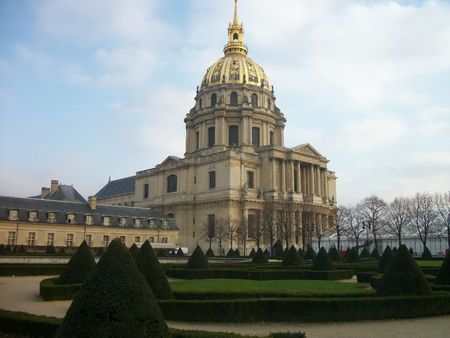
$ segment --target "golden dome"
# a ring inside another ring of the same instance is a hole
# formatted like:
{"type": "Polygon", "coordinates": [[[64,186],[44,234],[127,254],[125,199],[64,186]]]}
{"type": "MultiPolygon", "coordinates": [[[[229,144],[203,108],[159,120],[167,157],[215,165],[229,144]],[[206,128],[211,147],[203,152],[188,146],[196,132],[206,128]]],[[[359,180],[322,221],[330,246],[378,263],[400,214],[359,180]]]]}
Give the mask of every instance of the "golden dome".
{"type": "Polygon", "coordinates": [[[268,78],[263,69],[257,63],[247,56],[248,49],[244,42],[244,33],[243,24],[239,24],[238,19],[237,0],[235,2],[234,21],[228,26],[228,42],[224,49],[225,56],[220,59],[210,67],[208,69],[203,79],[201,86],[201,90],[214,86],[218,86],[224,84],[246,84],[264,87],[264,89],[271,90],[271,87],[268,78]]]}

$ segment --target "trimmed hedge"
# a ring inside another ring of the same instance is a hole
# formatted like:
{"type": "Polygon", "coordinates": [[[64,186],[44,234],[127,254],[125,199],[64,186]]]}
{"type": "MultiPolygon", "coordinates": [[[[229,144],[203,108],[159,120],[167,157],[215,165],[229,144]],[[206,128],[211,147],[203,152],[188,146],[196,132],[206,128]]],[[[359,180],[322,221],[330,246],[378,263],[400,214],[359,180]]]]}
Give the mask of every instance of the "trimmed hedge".
{"type": "Polygon", "coordinates": [[[292,245],[289,250],[288,250],[284,256],[282,263],[283,266],[301,266],[303,265],[303,261],[302,257],[299,256],[296,248],[292,245]]]}
{"type": "Polygon", "coordinates": [[[355,263],[360,261],[360,255],[359,257],[357,248],[354,247],[350,249],[350,250],[346,256],[346,260],[344,260],[348,263],[355,263]]]}
{"type": "Polygon", "coordinates": [[[88,245],[86,241],[83,241],[69,261],[64,270],[61,274],[58,279],[54,280],[56,284],[79,284],[84,282],[95,267],[96,265],[94,257],[91,250],[88,245]]]}
{"type": "Polygon", "coordinates": [[[134,259],[136,259],[139,252],[139,248],[137,247],[136,243],[132,243],[134,244],[129,248],[129,252],[134,259]]]}
{"type": "Polygon", "coordinates": [[[319,251],[318,255],[314,258],[313,265],[312,269],[315,271],[328,271],[333,269],[333,265],[325,249],[322,247],[319,251]]]}
{"type": "Polygon", "coordinates": [[[159,304],[166,319],[176,321],[219,322],[318,322],[386,319],[409,318],[426,316],[450,314],[450,293],[437,293],[432,295],[422,296],[382,297],[323,298],[289,299],[257,299],[190,301],[160,301],[159,304]]]}
{"type": "Polygon", "coordinates": [[[64,269],[66,265],[58,264],[0,264],[0,276],[13,276],[11,275],[19,276],[25,276],[48,275],[60,275],[64,269]]]}
{"type": "Polygon", "coordinates": [[[374,248],[371,254],[371,258],[378,259],[380,258],[380,256],[377,248],[374,248]]]}
{"type": "Polygon", "coordinates": [[[442,264],[436,277],[436,282],[437,284],[446,285],[450,285],[450,252],[448,252],[442,264]]]}
{"type": "Polygon", "coordinates": [[[48,278],[50,279],[45,279],[40,282],[40,294],[41,298],[45,301],[68,300],[73,299],[80,289],[83,284],[55,284],[56,278],[48,278]]]}
{"type": "Polygon", "coordinates": [[[342,261],[342,257],[340,256],[339,252],[336,247],[335,248],[334,246],[329,249],[328,254],[329,257],[332,262],[340,262],[342,261]]]}
{"type": "Polygon", "coordinates": [[[215,256],[214,252],[210,247],[205,254],[206,257],[213,257],[215,256]]]}
{"type": "Polygon", "coordinates": [[[312,247],[310,246],[309,246],[303,258],[306,260],[312,260],[316,257],[316,253],[312,247]]]}
{"type": "Polygon", "coordinates": [[[264,264],[268,263],[268,256],[263,252],[261,248],[259,248],[256,253],[252,259],[252,263],[260,264],[264,264]]]}
{"type": "Polygon", "coordinates": [[[283,299],[287,298],[291,299],[306,298],[334,298],[365,297],[370,296],[372,292],[358,294],[353,292],[343,293],[316,294],[312,292],[308,293],[275,293],[265,292],[261,293],[251,292],[243,292],[238,291],[234,292],[174,292],[175,300],[195,300],[199,301],[208,300],[212,300],[253,299],[251,300],[260,299],[272,299],[276,298],[283,299]]]}
{"type": "Polygon", "coordinates": [[[186,267],[190,269],[207,269],[209,268],[209,264],[207,259],[204,254],[203,251],[200,246],[197,246],[187,263],[186,267]]]}
{"type": "Polygon", "coordinates": [[[425,247],[425,248],[422,254],[421,258],[426,260],[430,259],[434,258],[433,257],[429,249],[427,248],[429,247],[425,247]]]}
{"type": "Polygon", "coordinates": [[[382,273],[383,273],[388,265],[392,259],[394,255],[389,245],[385,248],[385,249],[379,261],[376,271],[382,273]]]}
{"type": "Polygon", "coordinates": [[[359,256],[361,257],[359,258],[369,258],[370,256],[369,249],[368,251],[367,247],[364,247],[359,256]]]}

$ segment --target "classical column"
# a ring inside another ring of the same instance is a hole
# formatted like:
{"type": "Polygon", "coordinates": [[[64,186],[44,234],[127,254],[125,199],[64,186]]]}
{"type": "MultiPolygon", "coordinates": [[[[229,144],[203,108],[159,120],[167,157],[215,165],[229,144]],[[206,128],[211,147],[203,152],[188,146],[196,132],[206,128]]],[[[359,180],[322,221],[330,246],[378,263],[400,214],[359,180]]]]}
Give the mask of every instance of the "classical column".
{"type": "Polygon", "coordinates": [[[302,193],[302,183],[301,166],[299,160],[297,163],[297,193],[302,193]]]}
{"type": "Polygon", "coordinates": [[[322,186],[321,181],[322,183],[321,176],[321,171],[320,166],[317,166],[316,169],[317,185],[317,194],[319,197],[322,196],[321,187],[322,186]]]}
{"type": "Polygon", "coordinates": [[[294,161],[291,160],[290,163],[290,181],[291,191],[294,192],[295,192],[295,179],[294,174],[295,176],[294,165],[294,161]]]}
{"type": "Polygon", "coordinates": [[[282,184],[281,188],[281,192],[283,192],[283,194],[286,190],[286,167],[285,162],[283,159],[281,162],[282,166],[281,167],[281,184],[282,184]]]}
{"type": "Polygon", "coordinates": [[[314,196],[315,194],[315,183],[314,166],[315,165],[311,164],[309,169],[310,173],[310,195],[314,196]]]}
{"type": "Polygon", "coordinates": [[[199,148],[207,148],[207,135],[206,124],[207,123],[203,122],[201,124],[201,130],[200,134],[201,142],[201,147],[199,148]]]}
{"type": "Polygon", "coordinates": [[[242,125],[240,129],[241,135],[241,140],[242,144],[247,145],[248,143],[248,137],[247,133],[248,129],[248,117],[246,116],[244,116],[242,120],[242,125]]]}
{"type": "Polygon", "coordinates": [[[324,173],[325,189],[325,195],[326,201],[328,204],[329,198],[329,194],[328,177],[327,172],[324,173]]]}
{"type": "Polygon", "coordinates": [[[217,145],[221,144],[221,124],[220,117],[216,117],[215,120],[215,145],[217,145]]]}
{"type": "Polygon", "coordinates": [[[275,158],[273,158],[271,159],[272,163],[272,189],[275,191],[277,191],[276,176],[276,162],[275,158]]]}
{"type": "Polygon", "coordinates": [[[329,221],[328,216],[327,214],[323,214],[322,217],[323,222],[323,226],[324,230],[328,230],[329,228],[329,221]]]}
{"type": "Polygon", "coordinates": [[[251,145],[253,144],[252,133],[252,118],[250,117],[248,117],[248,144],[251,145]]]}

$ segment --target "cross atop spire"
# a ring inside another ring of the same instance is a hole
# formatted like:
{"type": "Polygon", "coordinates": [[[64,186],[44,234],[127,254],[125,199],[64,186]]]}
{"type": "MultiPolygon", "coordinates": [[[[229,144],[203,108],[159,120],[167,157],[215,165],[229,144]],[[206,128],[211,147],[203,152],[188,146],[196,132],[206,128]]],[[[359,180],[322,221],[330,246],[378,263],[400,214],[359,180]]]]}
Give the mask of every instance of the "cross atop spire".
{"type": "Polygon", "coordinates": [[[238,11],[238,0],[234,0],[235,2],[234,14],[233,23],[230,23],[228,29],[228,34],[229,38],[228,43],[225,47],[224,50],[225,55],[230,54],[228,53],[242,54],[246,55],[248,51],[247,47],[244,43],[244,33],[243,24],[239,24],[238,11]]]}
{"type": "Polygon", "coordinates": [[[235,26],[239,25],[238,14],[238,0],[235,0],[234,18],[233,22],[233,26],[235,26]]]}

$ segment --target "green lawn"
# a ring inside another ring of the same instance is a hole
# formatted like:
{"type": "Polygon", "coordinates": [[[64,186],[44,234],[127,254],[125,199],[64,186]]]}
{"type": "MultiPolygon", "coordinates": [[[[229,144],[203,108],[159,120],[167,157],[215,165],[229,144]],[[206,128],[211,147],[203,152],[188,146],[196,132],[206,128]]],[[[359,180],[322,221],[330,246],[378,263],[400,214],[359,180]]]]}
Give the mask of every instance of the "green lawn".
{"type": "Polygon", "coordinates": [[[203,280],[188,280],[172,282],[171,287],[174,292],[215,293],[268,293],[312,295],[343,294],[369,294],[374,291],[361,284],[330,281],[306,280],[279,280],[261,281],[249,280],[227,279],[205,279],[203,280]]]}
{"type": "Polygon", "coordinates": [[[443,260],[416,260],[417,264],[422,267],[440,267],[442,264],[443,260]]]}

